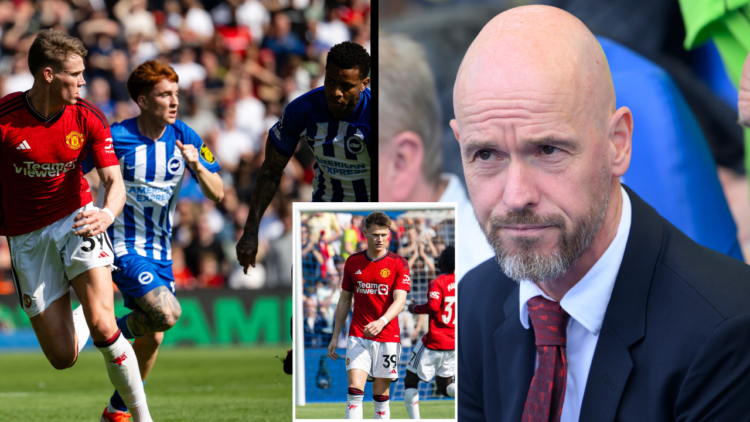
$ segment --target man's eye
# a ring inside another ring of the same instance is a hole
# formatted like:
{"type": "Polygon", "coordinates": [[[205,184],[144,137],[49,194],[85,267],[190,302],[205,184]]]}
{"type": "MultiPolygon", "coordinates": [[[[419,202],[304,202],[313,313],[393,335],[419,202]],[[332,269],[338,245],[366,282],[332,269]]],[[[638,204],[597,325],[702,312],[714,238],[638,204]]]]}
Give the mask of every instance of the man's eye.
{"type": "Polygon", "coordinates": [[[490,151],[482,150],[484,151],[479,151],[477,155],[482,160],[488,160],[490,159],[492,154],[491,153],[490,151]]]}
{"type": "Polygon", "coordinates": [[[546,155],[550,155],[554,153],[556,151],[560,149],[552,146],[546,145],[542,147],[542,152],[546,155]]]}

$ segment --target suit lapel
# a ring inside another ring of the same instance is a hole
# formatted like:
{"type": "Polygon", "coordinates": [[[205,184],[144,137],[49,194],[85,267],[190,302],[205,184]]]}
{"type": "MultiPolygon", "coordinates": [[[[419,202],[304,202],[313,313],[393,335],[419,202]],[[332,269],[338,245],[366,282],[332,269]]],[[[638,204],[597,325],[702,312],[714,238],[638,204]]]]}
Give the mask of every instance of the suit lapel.
{"type": "Polygon", "coordinates": [[[498,420],[510,422],[516,422],[521,420],[528,391],[533,376],[536,352],[534,334],[532,329],[525,329],[520,322],[519,311],[519,290],[517,286],[505,301],[504,308],[505,320],[494,333],[494,342],[497,359],[501,406],[502,412],[498,420]]]}
{"type": "Polygon", "coordinates": [[[635,194],[632,190],[625,186],[632,205],[632,220],[628,240],[621,265],[604,319],[587,380],[579,421],[584,422],[614,422],[622,394],[633,366],[629,348],[646,335],[646,309],[649,290],[661,246],[663,233],[662,221],[658,213],[635,194]]]}

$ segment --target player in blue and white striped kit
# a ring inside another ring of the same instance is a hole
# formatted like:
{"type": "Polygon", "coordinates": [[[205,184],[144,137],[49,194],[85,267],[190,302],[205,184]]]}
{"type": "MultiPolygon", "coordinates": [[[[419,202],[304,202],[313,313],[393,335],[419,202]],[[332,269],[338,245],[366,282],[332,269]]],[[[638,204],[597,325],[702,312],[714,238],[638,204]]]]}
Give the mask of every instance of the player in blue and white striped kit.
{"type": "Polygon", "coordinates": [[[349,41],[333,46],[327,57],[324,87],[315,89],[292,101],[286,108],[279,121],[269,131],[265,159],[256,182],[250,203],[250,209],[243,235],[236,248],[239,261],[246,271],[249,265],[255,265],[260,219],[277,190],[282,173],[301,140],[312,150],[316,158],[312,200],[330,202],[370,202],[371,163],[370,158],[370,90],[366,87],[369,83],[370,56],[362,46],[349,41]]]}
{"type": "MultiPolygon", "coordinates": [[[[135,68],[126,85],[131,96],[141,109],[141,116],[113,125],[111,129],[115,153],[120,163],[127,195],[125,207],[108,231],[114,247],[115,265],[121,269],[112,276],[125,300],[125,304],[132,312],[118,319],[117,324],[126,338],[137,338],[133,346],[138,360],[142,378],[145,380],[154,363],[164,332],[173,326],[180,317],[181,309],[175,295],[171,256],[171,236],[174,211],[186,168],[198,182],[205,196],[218,203],[223,197],[223,184],[218,174],[219,164],[197,134],[182,122],[176,119],[178,100],[178,76],[170,66],[151,60],[135,68]]],[[[127,409],[116,390],[101,418],[102,422],[128,421],[127,409]]]]}

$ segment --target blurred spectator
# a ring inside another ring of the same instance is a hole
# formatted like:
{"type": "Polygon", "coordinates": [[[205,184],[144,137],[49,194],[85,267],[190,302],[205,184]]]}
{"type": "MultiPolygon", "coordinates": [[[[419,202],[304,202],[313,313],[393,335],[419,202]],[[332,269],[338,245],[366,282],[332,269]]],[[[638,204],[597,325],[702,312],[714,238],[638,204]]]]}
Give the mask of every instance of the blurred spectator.
{"type": "Polygon", "coordinates": [[[30,89],[33,84],[33,77],[28,68],[28,55],[24,53],[17,53],[13,59],[12,73],[6,78],[3,91],[3,95],[7,95],[14,92],[25,91],[30,89]]]}
{"type": "Polygon", "coordinates": [[[326,7],[324,20],[317,23],[316,32],[316,40],[324,46],[328,48],[340,43],[351,40],[351,35],[347,25],[340,20],[338,14],[338,8],[326,7]]]}
{"type": "Polygon", "coordinates": [[[183,0],[183,4],[188,13],[185,14],[184,23],[185,29],[187,33],[187,37],[192,41],[196,39],[201,42],[207,41],[214,33],[215,28],[210,14],[206,11],[198,0],[183,0]]]}
{"type": "Polygon", "coordinates": [[[257,153],[260,149],[260,138],[266,133],[267,129],[264,123],[266,108],[264,104],[257,98],[253,94],[253,85],[250,77],[244,77],[238,80],[237,91],[237,100],[235,104],[236,113],[235,114],[235,119],[237,127],[247,133],[251,139],[253,144],[253,153],[257,153]]]}
{"type": "Polygon", "coordinates": [[[293,263],[291,251],[293,247],[292,226],[293,222],[292,207],[292,203],[285,199],[279,207],[279,217],[283,223],[284,231],[283,235],[271,241],[268,253],[266,259],[266,287],[270,288],[291,286],[291,280],[289,271],[293,263]]]}
{"type": "Polygon", "coordinates": [[[179,290],[190,290],[195,289],[197,285],[197,281],[193,273],[185,264],[185,257],[182,248],[173,245],[172,250],[172,269],[175,281],[175,288],[179,290]]]}
{"type": "Polygon", "coordinates": [[[264,28],[270,24],[270,13],[260,0],[247,0],[239,6],[236,11],[236,19],[238,24],[248,27],[250,32],[252,41],[258,44],[262,41],[264,28]]]}
{"type": "Polygon", "coordinates": [[[95,78],[89,83],[88,96],[89,101],[98,107],[104,114],[109,121],[112,121],[115,114],[115,102],[111,99],[109,83],[102,77],[95,78]]]}
{"type": "MultiPolygon", "coordinates": [[[[215,263],[207,262],[204,264],[209,267],[214,264],[218,267],[214,271],[219,272],[218,264],[224,260],[224,253],[221,245],[215,238],[214,232],[210,228],[207,220],[204,216],[197,220],[195,231],[192,241],[184,250],[187,265],[193,273],[199,275],[199,286],[201,281],[200,277],[203,273],[202,262],[203,258],[210,254],[215,263]]],[[[221,280],[223,284],[223,276],[221,280]]]]}
{"type": "Polygon", "coordinates": [[[289,17],[282,12],[278,12],[274,16],[271,28],[262,42],[261,47],[270,49],[274,54],[278,64],[283,64],[288,60],[290,55],[305,56],[305,47],[300,38],[295,33],[291,32],[291,25],[289,17]]]}
{"type": "Polygon", "coordinates": [[[222,126],[217,135],[217,144],[215,152],[217,157],[223,168],[231,172],[236,171],[241,160],[250,161],[253,156],[255,146],[250,136],[236,126],[237,119],[236,110],[236,105],[230,102],[224,105],[222,112],[222,126]]]}
{"type": "Polygon", "coordinates": [[[181,90],[186,90],[190,88],[194,81],[204,81],[206,78],[206,69],[200,64],[196,62],[196,53],[193,48],[185,47],[180,50],[179,59],[179,63],[172,63],[171,66],[178,75],[179,79],[178,85],[181,90]]]}
{"type": "Polygon", "coordinates": [[[309,235],[309,229],[307,225],[301,226],[301,242],[302,248],[301,252],[303,273],[304,289],[306,295],[314,295],[316,283],[322,278],[321,273],[321,267],[324,263],[323,256],[318,247],[317,243],[312,240],[309,235]]]}
{"type": "Polygon", "coordinates": [[[219,267],[219,261],[216,254],[208,252],[206,253],[202,253],[199,258],[199,266],[198,287],[206,289],[216,289],[224,287],[224,277],[221,273],[219,267]]]}

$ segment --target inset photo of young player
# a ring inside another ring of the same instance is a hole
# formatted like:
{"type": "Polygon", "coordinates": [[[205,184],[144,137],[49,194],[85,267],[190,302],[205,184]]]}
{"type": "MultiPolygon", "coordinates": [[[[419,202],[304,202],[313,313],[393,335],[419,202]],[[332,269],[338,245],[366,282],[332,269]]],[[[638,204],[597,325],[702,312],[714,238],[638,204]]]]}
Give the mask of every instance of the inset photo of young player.
{"type": "Polygon", "coordinates": [[[293,207],[294,242],[294,386],[294,419],[455,419],[456,365],[455,338],[457,317],[455,267],[456,203],[384,203],[340,204],[296,203],[293,207]]]}

